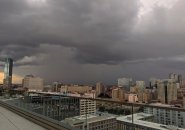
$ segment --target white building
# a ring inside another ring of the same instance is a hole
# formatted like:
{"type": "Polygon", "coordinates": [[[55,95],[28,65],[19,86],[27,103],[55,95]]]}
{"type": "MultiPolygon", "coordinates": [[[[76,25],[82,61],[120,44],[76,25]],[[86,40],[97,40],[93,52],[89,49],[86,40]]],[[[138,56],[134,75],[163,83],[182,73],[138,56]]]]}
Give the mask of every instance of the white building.
{"type": "Polygon", "coordinates": [[[101,115],[95,115],[79,116],[70,118],[66,118],[63,122],[73,127],[78,128],[82,130],[117,130],[116,117],[108,114],[105,114],[101,115]]]}
{"type": "MultiPolygon", "coordinates": [[[[92,114],[96,114],[96,101],[85,99],[80,99],[80,115],[92,114]]],[[[90,98],[95,98],[95,93],[84,93],[84,95],[81,95],[77,93],[76,94],[70,93],[66,94],[69,96],[79,97],[90,98]]]]}
{"type": "Polygon", "coordinates": [[[32,75],[28,75],[26,76],[25,76],[22,82],[23,86],[23,88],[28,88],[28,90],[33,91],[42,91],[44,86],[43,85],[43,79],[39,77],[35,77],[32,75]]]}
{"type": "MultiPolygon", "coordinates": [[[[147,107],[144,108],[144,113],[153,114],[154,116],[154,122],[168,125],[172,125],[177,126],[181,128],[185,128],[185,112],[181,111],[178,111],[174,109],[175,110],[170,110],[163,108],[147,107]]],[[[150,105],[156,106],[167,107],[171,108],[172,106],[159,103],[154,103],[156,104],[152,104],[150,105]]]]}
{"type": "Polygon", "coordinates": [[[152,122],[153,118],[153,115],[151,114],[141,113],[137,113],[133,115],[134,119],[133,117],[133,123],[132,120],[132,115],[118,117],[117,120],[117,130],[185,130],[185,129],[180,128],[170,125],[163,125],[158,123],[154,123],[152,122]]]}

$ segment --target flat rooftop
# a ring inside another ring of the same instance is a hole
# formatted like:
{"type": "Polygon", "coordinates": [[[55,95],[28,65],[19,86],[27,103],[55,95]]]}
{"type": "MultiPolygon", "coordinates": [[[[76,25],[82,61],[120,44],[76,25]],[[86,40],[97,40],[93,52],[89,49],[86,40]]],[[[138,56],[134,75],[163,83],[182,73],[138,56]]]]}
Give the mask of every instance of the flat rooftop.
{"type": "MultiPolygon", "coordinates": [[[[151,114],[141,113],[137,113],[133,115],[134,117],[134,124],[139,125],[137,126],[142,126],[155,129],[166,130],[174,130],[178,128],[178,130],[185,130],[185,129],[172,126],[162,125],[164,124],[155,123],[147,121],[141,120],[147,118],[154,116],[151,114]]],[[[125,123],[132,123],[132,115],[127,115],[129,116],[125,116],[117,117],[118,122],[119,121],[121,121],[125,123]]]]}
{"type": "Polygon", "coordinates": [[[2,107],[0,107],[0,130],[46,130],[46,129],[26,119],[6,109],[2,107]]]}
{"type": "MultiPolygon", "coordinates": [[[[114,119],[114,117],[116,121],[116,117],[108,114],[104,114],[100,115],[96,114],[97,115],[92,115],[88,114],[87,118],[87,122],[90,123],[97,122],[110,119],[114,119]]],[[[67,118],[63,121],[65,122],[72,125],[83,123],[86,121],[86,116],[84,115],[82,116],[78,116],[70,118],[67,118]]]]}

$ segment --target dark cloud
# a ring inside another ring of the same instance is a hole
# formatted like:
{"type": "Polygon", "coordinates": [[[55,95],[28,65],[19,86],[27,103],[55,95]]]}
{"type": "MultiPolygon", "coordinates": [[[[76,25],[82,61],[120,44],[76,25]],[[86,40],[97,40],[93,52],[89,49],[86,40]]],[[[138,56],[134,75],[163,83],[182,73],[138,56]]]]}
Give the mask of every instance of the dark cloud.
{"type": "MultiPolygon", "coordinates": [[[[174,70],[179,68],[177,64],[183,63],[185,58],[181,55],[185,55],[184,51],[185,47],[185,32],[184,27],[185,19],[183,16],[185,2],[182,0],[178,0],[170,6],[166,3],[153,5],[148,13],[141,4],[142,1],[128,0],[55,0],[0,0],[0,56],[0,60],[8,56],[13,58],[17,67],[16,72],[25,74],[17,71],[22,67],[29,66],[29,70],[42,75],[48,79],[53,79],[61,76],[64,80],[71,77],[72,80],[80,80],[83,78],[77,78],[79,74],[84,75],[83,79],[88,80],[86,77],[93,79],[93,77],[110,80],[125,74],[132,73],[139,76],[138,71],[134,73],[133,70],[139,69],[138,64],[147,64],[148,68],[153,65],[147,63],[157,62],[155,69],[163,67],[165,68],[162,62],[164,59],[174,65],[174,70]],[[73,71],[62,77],[62,71],[66,73],[67,68],[73,71]],[[122,69],[122,66],[132,65],[133,68],[129,67],[127,69],[129,70],[122,69]],[[47,72],[47,70],[51,72],[51,76],[47,76],[43,71],[47,72]],[[95,74],[96,70],[107,74],[95,74]],[[145,14],[140,14],[142,9],[145,10],[145,14]],[[107,76],[110,71],[112,76],[108,77],[107,76]],[[39,71],[34,67],[38,65],[39,71]],[[53,69],[59,67],[60,71],[53,69]],[[82,70],[75,73],[76,70],[82,70]]],[[[143,69],[143,71],[147,73],[149,69],[143,69]]]]}

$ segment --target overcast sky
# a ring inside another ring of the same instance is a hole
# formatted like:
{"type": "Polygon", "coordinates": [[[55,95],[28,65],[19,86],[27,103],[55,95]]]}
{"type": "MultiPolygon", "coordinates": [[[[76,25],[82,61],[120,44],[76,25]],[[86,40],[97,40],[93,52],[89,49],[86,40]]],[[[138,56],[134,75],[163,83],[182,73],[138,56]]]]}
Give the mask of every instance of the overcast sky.
{"type": "Polygon", "coordinates": [[[23,76],[27,74],[33,74],[44,78],[46,82],[58,81],[62,81],[66,83],[93,83],[98,81],[102,81],[108,84],[112,83],[116,83],[117,78],[122,77],[132,77],[137,80],[147,80],[151,77],[162,78],[167,78],[170,72],[180,73],[185,75],[185,19],[184,15],[185,9],[185,0],[0,0],[0,60],[1,58],[0,67],[3,72],[3,59],[6,57],[12,57],[15,62],[14,73],[23,76]]]}

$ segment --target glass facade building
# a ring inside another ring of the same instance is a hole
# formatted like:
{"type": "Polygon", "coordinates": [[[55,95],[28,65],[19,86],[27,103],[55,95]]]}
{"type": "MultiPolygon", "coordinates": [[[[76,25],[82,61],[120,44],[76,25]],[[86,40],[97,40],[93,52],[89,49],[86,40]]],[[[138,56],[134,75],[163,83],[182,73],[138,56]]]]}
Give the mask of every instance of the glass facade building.
{"type": "Polygon", "coordinates": [[[5,59],[4,74],[4,88],[10,88],[12,84],[12,78],[13,64],[13,60],[11,58],[7,58],[5,59]]]}

